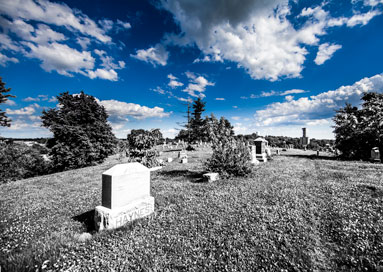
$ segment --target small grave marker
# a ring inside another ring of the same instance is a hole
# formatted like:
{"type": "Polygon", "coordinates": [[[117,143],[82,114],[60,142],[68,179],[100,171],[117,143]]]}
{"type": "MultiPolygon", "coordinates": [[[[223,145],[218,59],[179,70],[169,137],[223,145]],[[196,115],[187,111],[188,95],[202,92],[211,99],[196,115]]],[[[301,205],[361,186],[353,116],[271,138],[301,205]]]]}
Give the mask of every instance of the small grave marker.
{"type": "Polygon", "coordinates": [[[203,174],[203,179],[206,181],[210,183],[211,182],[213,182],[219,179],[219,174],[217,173],[205,173],[207,174],[203,174]]]}

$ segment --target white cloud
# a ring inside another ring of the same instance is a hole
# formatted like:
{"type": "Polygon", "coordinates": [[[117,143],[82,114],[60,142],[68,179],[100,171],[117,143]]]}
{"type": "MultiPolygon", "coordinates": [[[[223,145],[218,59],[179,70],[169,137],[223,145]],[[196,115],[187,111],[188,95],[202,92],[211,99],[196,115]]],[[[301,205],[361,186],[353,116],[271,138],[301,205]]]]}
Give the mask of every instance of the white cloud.
{"type": "Polygon", "coordinates": [[[168,77],[170,80],[168,84],[168,86],[169,86],[173,89],[177,87],[183,86],[184,84],[178,81],[177,82],[177,77],[176,77],[171,74],[169,74],[168,77]]]}
{"type": "Polygon", "coordinates": [[[49,71],[56,70],[60,74],[68,76],[72,76],[71,72],[72,73],[83,73],[84,75],[83,69],[88,70],[93,69],[94,65],[94,59],[89,52],[85,51],[80,52],[75,49],[71,48],[66,45],[60,44],[55,42],[51,44],[45,45],[37,45],[37,46],[29,42],[24,44],[30,48],[30,52],[27,53],[27,56],[31,58],[36,58],[42,61],[41,67],[46,71],[51,72],[49,71]]]}
{"type": "Polygon", "coordinates": [[[106,55],[106,53],[104,50],[100,50],[96,49],[93,51],[99,56],[102,63],[101,62],[101,66],[109,70],[112,69],[123,69],[125,66],[125,62],[123,61],[118,61],[118,65],[114,62],[114,58],[106,55]]]}
{"type": "Polygon", "coordinates": [[[190,72],[185,72],[186,76],[188,77],[190,82],[189,83],[187,87],[183,90],[181,91],[188,93],[190,96],[195,97],[199,97],[204,98],[205,96],[204,92],[205,92],[207,86],[213,86],[216,84],[211,82],[210,82],[202,76],[196,76],[194,73],[190,72]]]}
{"type": "Polygon", "coordinates": [[[225,98],[215,98],[215,100],[220,101],[225,101],[225,98]]]}
{"type": "Polygon", "coordinates": [[[73,10],[65,4],[50,2],[46,0],[32,1],[34,0],[2,0],[0,3],[0,14],[6,15],[14,19],[19,19],[39,21],[59,26],[63,26],[72,31],[77,31],[81,33],[95,38],[104,43],[110,42],[111,38],[105,34],[105,32],[102,28],[98,27],[95,22],[78,10],[73,10]]]}
{"type": "Polygon", "coordinates": [[[297,100],[293,100],[281,103],[273,103],[267,106],[266,109],[257,111],[254,116],[257,127],[258,126],[295,125],[312,124],[318,120],[331,118],[335,113],[336,110],[344,106],[346,102],[355,105],[359,105],[361,95],[365,92],[371,91],[382,92],[383,90],[383,74],[379,74],[369,78],[364,78],[352,85],[346,86],[342,86],[333,91],[329,91],[310,97],[303,97],[297,100]]]}
{"type": "Polygon", "coordinates": [[[280,95],[282,96],[290,94],[295,94],[306,93],[307,91],[299,89],[294,89],[290,90],[287,90],[281,93],[280,95]]]}
{"type": "Polygon", "coordinates": [[[19,109],[13,110],[12,110],[8,108],[6,110],[6,114],[13,115],[31,115],[35,112],[35,108],[36,108],[40,107],[36,104],[19,109]]]}
{"type": "Polygon", "coordinates": [[[164,46],[162,44],[158,44],[154,47],[150,47],[150,48],[145,50],[143,49],[137,50],[135,55],[129,55],[132,57],[142,61],[150,63],[154,66],[159,65],[164,66],[167,64],[167,60],[169,56],[169,54],[166,50],[164,46]]]}
{"type": "Polygon", "coordinates": [[[335,27],[339,26],[346,25],[349,27],[353,27],[357,25],[361,25],[363,26],[369,23],[370,20],[377,16],[381,14],[381,12],[377,10],[371,10],[365,13],[355,14],[349,18],[345,17],[333,18],[329,19],[327,25],[330,27],[335,27]]]}
{"type": "Polygon", "coordinates": [[[126,118],[126,116],[135,118],[136,119],[142,119],[154,117],[161,118],[170,116],[171,113],[166,113],[163,108],[157,107],[151,108],[132,103],[128,103],[120,101],[114,100],[101,100],[99,103],[104,106],[106,110],[110,116],[110,118],[114,118],[119,117],[126,118]]]}
{"type": "Polygon", "coordinates": [[[88,71],[88,74],[91,79],[98,78],[99,78],[112,81],[117,81],[118,79],[118,74],[112,69],[101,69],[99,68],[94,71],[88,71]]]}
{"type": "Polygon", "coordinates": [[[195,44],[207,56],[204,60],[222,61],[227,60],[235,62],[242,67],[255,79],[263,79],[276,80],[281,77],[299,77],[307,51],[301,44],[314,44],[318,42],[317,36],[324,34],[325,20],[312,22],[308,21],[301,29],[296,30],[286,18],[289,12],[286,0],[263,1],[242,1],[240,6],[237,1],[230,0],[222,1],[209,1],[197,0],[192,2],[185,0],[171,0],[163,2],[163,7],[172,13],[179,24],[183,33],[185,34],[183,38],[170,35],[166,37],[168,42],[183,46],[195,44]]]}
{"type": "Polygon", "coordinates": [[[294,96],[288,95],[286,97],[285,95],[285,100],[288,101],[292,101],[294,98],[294,96]]]}
{"type": "Polygon", "coordinates": [[[125,22],[118,19],[117,20],[117,25],[118,25],[123,28],[125,29],[129,29],[131,28],[131,24],[129,22],[125,22]]]}
{"type": "Polygon", "coordinates": [[[317,65],[321,65],[322,64],[332,57],[333,54],[342,47],[341,45],[325,43],[320,45],[318,50],[317,55],[314,61],[317,65]]]}
{"type": "Polygon", "coordinates": [[[323,9],[327,2],[315,7],[304,8],[300,15],[301,23],[293,24],[289,21],[290,9],[289,0],[272,0],[268,1],[254,0],[243,0],[239,5],[237,0],[213,0],[209,1],[199,0],[161,0],[162,7],[172,13],[181,30],[181,34],[167,34],[164,38],[166,43],[181,46],[197,46],[202,52],[204,57],[198,58],[193,62],[218,61],[231,61],[237,63],[239,67],[243,67],[253,79],[265,79],[273,81],[286,77],[291,78],[300,77],[308,52],[305,45],[315,46],[319,44],[321,36],[326,35],[327,29],[331,26],[346,24],[350,27],[359,24],[367,24],[370,19],[378,14],[378,11],[370,11],[366,13],[356,14],[350,18],[345,18],[343,22],[334,22],[340,18],[332,18],[329,12],[323,9]],[[333,20],[333,24],[327,22],[333,20]]]}
{"type": "Polygon", "coordinates": [[[0,54],[0,66],[6,67],[9,62],[16,63],[20,62],[17,60],[19,59],[17,59],[13,57],[9,57],[1,53],[0,54]]]}
{"type": "Polygon", "coordinates": [[[232,117],[230,118],[237,121],[241,119],[239,116],[234,116],[232,117]]]}
{"type": "Polygon", "coordinates": [[[235,106],[232,107],[236,109],[239,107],[235,105],[235,106]]]}

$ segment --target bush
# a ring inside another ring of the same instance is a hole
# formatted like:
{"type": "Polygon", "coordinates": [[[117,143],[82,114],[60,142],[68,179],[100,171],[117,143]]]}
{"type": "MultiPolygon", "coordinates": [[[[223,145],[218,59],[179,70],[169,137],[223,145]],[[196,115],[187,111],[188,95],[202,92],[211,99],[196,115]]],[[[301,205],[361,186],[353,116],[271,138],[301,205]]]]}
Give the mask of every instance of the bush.
{"type": "Polygon", "coordinates": [[[44,160],[43,156],[35,149],[24,144],[8,144],[0,143],[0,183],[4,183],[10,181],[41,175],[46,174],[50,172],[50,163],[44,160]]]}
{"type": "Polygon", "coordinates": [[[213,152],[212,156],[205,164],[206,170],[214,172],[218,172],[222,178],[228,178],[234,176],[247,176],[252,172],[252,168],[250,155],[250,151],[243,140],[238,139],[237,141],[233,136],[232,127],[228,121],[222,117],[219,121],[213,117],[207,123],[207,130],[211,139],[213,152]]]}
{"type": "Polygon", "coordinates": [[[149,168],[153,167],[160,166],[160,162],[158,161],[159,153],[155,150],[153,148],[156,143],[162,137],[158,129],[148,131],[142,129],[138,130],[132,130],[130,134],[127,137],[128,142],[129,146],[128,157],[129,155],[129,161],[133,161],[142,163],[144,165],[149,168]]]}

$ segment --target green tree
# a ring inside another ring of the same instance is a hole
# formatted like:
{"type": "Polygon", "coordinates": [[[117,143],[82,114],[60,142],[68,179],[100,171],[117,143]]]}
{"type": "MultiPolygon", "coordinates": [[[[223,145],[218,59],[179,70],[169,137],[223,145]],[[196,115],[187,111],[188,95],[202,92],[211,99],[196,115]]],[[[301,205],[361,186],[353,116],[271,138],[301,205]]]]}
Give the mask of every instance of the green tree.
{"type": "MultiPolygon", "coordinates": [[[[8,99],[10,97],[16,97],[14,96],[6,93],[10,92],[11,88],[5,88],[5,82],[3,82],[1,76],[0,78],[0,104],[1,104],[5,103],[8,99]]],[[[0,109],[0,126],[5,126],[9,127],[10,125],[11,120],[7,117],[5,112],[0,109]]]]}
{"type": "Polygon", "coordinates": [[[117,143],[117,140],[112,132],[112,128],[107,121],[108,116],[103,106],[97,103],[95,98],[82,92],[78,95],[70,95],[67,91],[57,96],[60,107],[42,111],[42,117],[43,126],[49,128],[53,135],[53,139],[48,143],[51,148],[50,154],[52,158],[54,166],[56,170],[63,170],[77,168],[91,165],[95,163],[104,161],[109,155],[113,154],[117,143]]]}

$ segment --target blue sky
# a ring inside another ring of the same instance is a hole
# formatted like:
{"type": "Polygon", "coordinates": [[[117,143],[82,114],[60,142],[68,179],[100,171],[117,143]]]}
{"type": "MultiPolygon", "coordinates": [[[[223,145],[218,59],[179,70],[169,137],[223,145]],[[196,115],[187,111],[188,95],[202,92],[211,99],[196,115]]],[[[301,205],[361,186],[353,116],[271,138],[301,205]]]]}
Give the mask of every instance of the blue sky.
{"type": "Polygon", "coordinates": [[[75,94],[81,91],[96,97],[110,115],[109,120],[117,137],[125,138],[129,130],[139,128],[160,128],[165,137],[173,137],[185,120],[186,102],[201,96],[206,103],[206,114],[214,113],[217,117],[224,116],[234,125],[236,134],[246,134],[257,132],[262,135],[301,136],[301,127],[307,127],[308,136],[315,138],[333,138],[331,119],[335,111],[347,102],[357,105],[363,92],[370,91],[383,92],[383,0],[304,1],[270,0],[206,0],[110,1],[92,0],[70,1],[22,0],[1,0],[0,5],[0,75],[17,97],[0,106],[13,121],[11,128],[0,128],[0,135],[4,137],[50,137],[50,132],[41,126],[40,116],[43,109],[55,107],[57,103],[55,96],[65,91],[75,94]]]}

